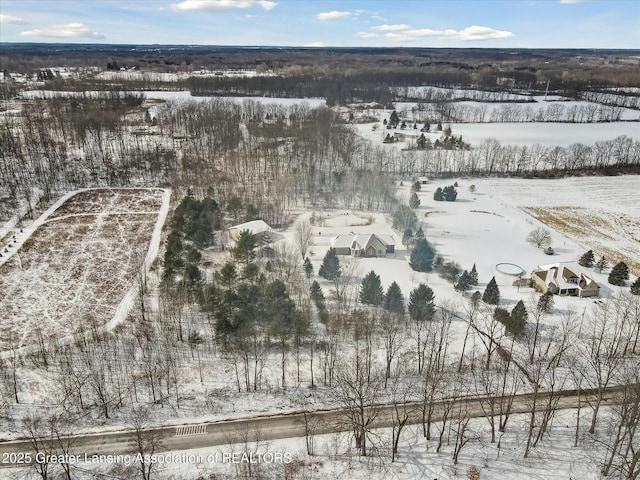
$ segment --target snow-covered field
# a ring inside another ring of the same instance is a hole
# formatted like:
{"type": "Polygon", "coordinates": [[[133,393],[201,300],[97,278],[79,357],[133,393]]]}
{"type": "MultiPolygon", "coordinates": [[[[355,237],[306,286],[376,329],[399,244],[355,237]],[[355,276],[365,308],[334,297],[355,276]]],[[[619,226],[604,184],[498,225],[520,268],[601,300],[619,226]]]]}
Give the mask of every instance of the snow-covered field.
{"type": "Polygon", "coordinates": [[[165,192],[160,189],[100,189],[83,191],[74,195],[53,212],[47,212],[36,222],[37,228],[21,245],[16,245],[12,256],[0,268],[0,289],[3,293],[3,300],[0,304],[0,320],[2,327],[0,346],[3,351],[10,346],[19,347],[44,339],[60,338],[74,333],[79,329],[101,328],[114,318],[118,306],[129,289],[139,267],[145,259],[158,217],[163,207],[165,192]]]}
{"type": "Polygon", "coordinates": [[[559,180],[539,180],[533,181],[502,179],[480,181],[477,185],[496,191],[503,201],[524,209],[537,219],[572,240],[575,244],[590,248],[609,259],[610,264],[625,260],[636,275],[640,275],[640,176],[623,176],[621,177],[596,177],[570,178],[559,180]]]}
{"type": "Polygon", "coordinates": [[[628,122],[621,122],[580,124],[564,123],[559,124],[551,123],[510,123],[450,124],[455,135],[462,135],[465,141],[474,145],[481,143],[489,138],[495,138],[501,143],[522,146],[529,146],[537,144],[566,147],[575,143],[580,143],[591,146],[597,142],[611,140],[621,135],[625,135],[636,140],[640,139],[640,123],[628,122]]]}
{"type": "MultiPolygon", "coordinates": [[[[580,124],[574,123],[564,123],[533,122],[529,123],[446,123],[442,126],[450,125],[454,136],[461,135],[464,142],[476,146],[484,142],[488,139],[496,139],[503,145],[529,146],[540,145],[566,147],[576,143],[587,145],[592,145],[600,141],[609,141],[623,135],[627,136],[636,140],[640,140],[640,123],[634,122],[619,122],[580,124]]],[[[380,145],[387,134],[397,132],[406,136],[405,140],[397,143],[383,145],[387,148],[406,148],[408,140],[415,142],[421,131],[410,128],[403,130],[398,129],[394,131],[385,129],[380,125],[376,132],[372,130],[372,124],[358,124],[354,126],[360,135],[380,145]]],[[[433,142],[443,136],[441,132],[436,132],[432,125],[431,132],[424,134],[433,142]]]]}
{"type": "MultiPolygon", "coordinates": [[[[617,107],[607,107],[594,102],[569,100],[558,98],[539,96],[533,96],[535,102],[521,103],[497,102],[463,101],[456,102],[449,104],[450,113],[453,118],[467,117],[467,121],[476,122],[529,122],[533,119],[560,122],[596,122],[608,119],[627,121],[638,121],[640,117],[640,111],[636,109],[617,107]],[[541,119],[535,118],[541,115],[541,119]]],[[[399,111],[406,111],[409,118],[418,115],[419,104],[415,102],[395,102],[394,106],[399,111]]]]}
{"type": "MultiPolygon", "coordinates": [[[[415,210],[426,236],[444,259],[458,262],[463,269],[470,270],[475,262],[479,274],[481,291],[495,274],[505,305],[514,305],[519,300],[527,301],[534,294],[533,289],[512,287],[513,277],[502,274],[495,269],[497,263],[512,263],[521,267],[528,274],[541,264],[575,261],[589,248],[595,253],[609,257],[610,252],[617,252],[618,258],[635,265],[640,264],[640,206],[640,179],[636,176],[616,177],[594,177],[551,180],[501,179],[465,179],[435,180],[423,187],[418,196],[422,204],[415,210]],[[594,230],[585,235],[578,231],[563,231],[552,223],[547,225],[530,216],[525,209],[535,207],[563,209],[577,204],[585,209],[576,213],[575,224],[600,218],[610,231],[605,237],[604,230],[594,230]],[[554,255],[550,256],[525,241],[529,232],[540,225],[552,230],[554,255]],[[437,202],[432,199],[436,188],[452,184],[458,182],[458,196],[456,202],[437,202]],[[470,185],[475,185],[475,192],[469,192],[470,185]]],[[[433,273],[413,272],[408,263],[408,251],[383,215],[376,214],[372,225],[357,226],[354,212],[327,212],[323,226],[316,226],[312,259],[316,272],[333,236],[354,232],[393,235],[396,241],[395,254],[386,258],[364,258],[355,260],[358,273],[363,276],[373,269],[379,274],[385,290],[394,280],[398,283],[406,297],[418,283],[424,282],[434,289],[437,299],[461,302],[462,296],[454,291],[452,285],[433,273]],[[339,224],[347,219],[353,220],[351,225],[339,224]]],[[[592,302],[582,299],[557,297],[557,303],[573,310],[581,309],[592,302]]],[[[602,287],[601,293],[604,297],[621,289],[608,285],[606,273],[600,274],[589,270],[602,287]]],[[[397,194],[409,198],[411,180],[407,179],[397,194]]],[[[325,288],[331,288],[326,281],[325,288]]]]}
{"type": "Polygon", "coordinates": [[[434,97],[445,98],[448,100],[463,99],[461,98],[479,100],[489,99],[496,101],[524,102],[531,101],[532,96],[524,93],[492,92],[474,89],[448,88],[429,86],[413,86],[411,87],[396,87],[391,90],[398,94],[411,97],[418,97],[427,98],[434,97]]]}
{"type": "MultiPolygon", "coordinates": [[[[313,107],[325,105],[326,101],[322,98],[285,98],[265,97],[257,96],[253,97],[239,96],[192,96],[190,91],[159,91],[149,90],[151,91],[131,92],[124,93],[143,94],[149,100],[174,101],[184,101],[188,100],[205,101],[211,99],[219,99],[240,102],[247,100],[252,100],[268,104],[275,104],[287,106],[295,104],[306,103],[313,107]]],[[[90,95],[103,95],[105,92],[93,91],[85,91],[81,92],[67,91],[37,90],[29,90],[21,92],[21,97],[25,99],[61,97],[67,97],[90,95]]]]}

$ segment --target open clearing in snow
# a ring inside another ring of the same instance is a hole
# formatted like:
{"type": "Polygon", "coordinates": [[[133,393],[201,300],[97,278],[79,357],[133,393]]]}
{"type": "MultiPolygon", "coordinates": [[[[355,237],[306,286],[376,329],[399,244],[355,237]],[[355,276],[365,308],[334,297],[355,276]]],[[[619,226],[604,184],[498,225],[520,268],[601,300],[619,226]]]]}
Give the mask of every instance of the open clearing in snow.
{"type": "Polygon", "coordinates": [[[136,276],[137,270],[144,260],[163,203],[164,189],[98,189],[79,192],[46,217],[38,228],[9,261],[0,266],[0,288],[4,299],[0,304],[0,351],[73,334],[78,331],[103,327],[113,318],[117,308],[136,276]]]}
{"type": "Polygon", "coordinates": [[[603,212],[602,210],[577,207],[535,207],[524,209],[541,222],[564,234],[569,237],[580,239],[592,248],[598,255],[603,255],[612,266],[623,260],[632,271],[640,272],[640,227],[637,221],[622,213],[603,212]]]}

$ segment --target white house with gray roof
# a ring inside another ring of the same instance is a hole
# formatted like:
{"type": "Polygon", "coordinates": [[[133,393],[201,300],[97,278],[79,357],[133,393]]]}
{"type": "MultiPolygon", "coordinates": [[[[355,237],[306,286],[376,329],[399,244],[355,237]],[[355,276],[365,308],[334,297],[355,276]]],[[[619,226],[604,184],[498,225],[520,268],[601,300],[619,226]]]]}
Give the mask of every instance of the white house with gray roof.
{"type": "Polygon", "coordinates": [[[336,237],[331,240],[331,249],[338,255],[350,255],[356,257],[383,257],[390,253],[395,253],[395,242],[392,236],[370,234],[352,234],[348,235],[341,235],[336,237]]]}
{"type": "Polygon", "coordinates": [[[576,296],[580,297],[597,296],[600,288],[597,282],[576,262],[564,262],[548,265],[540,266],[532,272],[532,280],[536,289],[544,293],[547,292],[554,294],[566,296],[576,296]]]}

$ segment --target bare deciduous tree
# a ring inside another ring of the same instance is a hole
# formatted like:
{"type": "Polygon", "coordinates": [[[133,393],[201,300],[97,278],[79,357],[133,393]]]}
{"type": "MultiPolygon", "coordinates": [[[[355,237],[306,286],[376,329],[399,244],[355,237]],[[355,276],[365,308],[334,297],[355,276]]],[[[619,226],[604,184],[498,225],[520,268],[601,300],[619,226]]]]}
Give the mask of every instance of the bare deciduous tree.
{"type": "Polygon", "coordinates": [[[538,227],[529,233],[526,238],[527,241],[538,248],[546,247],[551,244],[551,235],[549,231],[541,227],[538,227]]]}
{"type": "Polygon", "coordinates": [[[606,445],[607,455],[601,473],[606,477],[613,471],[617,471],[619,478],[634,480],[640,479],[640,448],[638,448],[638,437],[640,433],[640,361],[636,357],[625,369],[623,376],[625,385],[622,401],[617,406],[613,407],[613,414],[610,419],[613,433],[606,445]]]}
{"type": "Polygon", "coordinates": [[[148,429],[149,425],[150,408],[147,406],[131,407],[129,419],[130,426],[132,427],[134,436],[134,446],[136,454],[140,456],[142,460],[139,463],[140,472],[143,480],[151,480],[151,474],[155,463],[151,458],[157,450],[162,449],[162,441],[161,434],[156,431],[148,429]]]}
{"type": "Polygon", "coordinates": [[[297,223],[294,234],[295,241],[299,251],[303,259],[305,258],[309,249],[312,244],[313,234],[313,228],[311,224],[308,220],[297,223]]]}
{"type": "Polygon", "coordinates": [[[370,427],[378,415],[377,408],[375,404],[379,394],[382,389],[383,379],[382,373],[376,369],[371,371],[367,368],[366,361],[362,352],[356,352],[353,358],[346,359],[337,365],[334,377],[334,382],[332,393],[335,398],[345,409],[345,415],[352,428],[355,440],[355,445],[361,456],[367,456],[367,447],[370,427]]]}

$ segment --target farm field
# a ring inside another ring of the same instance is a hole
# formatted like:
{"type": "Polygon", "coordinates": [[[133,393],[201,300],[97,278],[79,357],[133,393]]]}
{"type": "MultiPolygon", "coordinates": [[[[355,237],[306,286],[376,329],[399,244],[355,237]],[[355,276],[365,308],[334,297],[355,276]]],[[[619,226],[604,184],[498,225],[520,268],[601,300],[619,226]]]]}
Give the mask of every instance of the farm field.
{"type": "MultiPolygon", "coordinates": [[[[619,136],[625,135],[636,140],[640,138],[640,124],[635,122],[585,123],[581,124],[572,123],[529,122],[525,123],[444,123],[451,126],[453,135],[462,135],[463,140],[474,148],[489,139],[497,139],[501,144],[519,146],[548,145],[567,147],[576,143],[593,146],[596,142],[612,140],[619,136]]],[[[360,124],[355,126],[359,134],[377,144],[381,144],[386,135],[395,131],[384,130],[372,131],[372,124],[360,124]]],[[[414,142],[420,135],[420,131],[407,128],[406,130],[395,130],[414,142]]],[[[406,148],[408,142],[404,141],[391,144],[384,144],[385,148],[393,149],[406,148]]],[[[435,132],[433,127],[430,133],[424,134],[433,142],[442,136],[442,132],[435,132]]],[[[388,118],[390,111],[380,113],[380,118],[388,118]]]]}
{"type": "Polygon", "coordinates": [[[520,180],[506,179],[480,180],[477,185],[485,185],[505,202],[522,209],[544,224],[587,249],[593,249],[596,254],[603,255],[613,264],[624,260],[636,275],[640,274],[640,200],[639,181],[637,176],[619,176],[617,177],[595,177],[569,178],[557,180],[520,180]]]}
{"type": "Polygon", "coordinates": [[[531,123],[488,123],[450,124],[455,135],[462,135],[465,140],[473,145],[479,144],[489,138],[496,138],[500,143],[522,146],[529,146],[537,144],[566,147],[575,143],[582,143],[586,145],[592,145],[597,142],[611,140],[621,135],[625,135],[635,139],[640,139],[640,124],[633,122],[614,122],[602,124],[582,124],[564,123],[558,124],[529,122],[531,123]]]}
{"type": "Polygon", "coordinates": [[[73,196],[52,213],[37,221],[38,227],[11,258],[0,267],[0,287],[4,299],[0,304],[0,319],[2,330],[0,337],[0,350],[25,346],[38,341],[63,338],[80,330],[100,329],[114,318],[118,306],[129,289],[138,269],[144,261],[158,221],[163,219],[162,213],[168,206],[165,190],[159,189],[96,189],[81,191],[73,196]]]}

